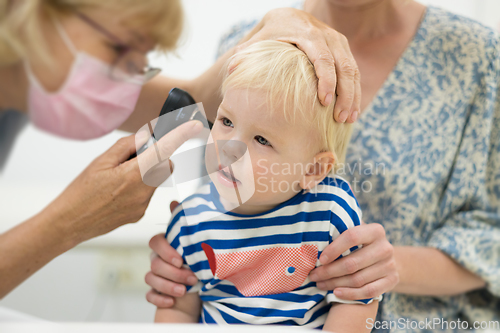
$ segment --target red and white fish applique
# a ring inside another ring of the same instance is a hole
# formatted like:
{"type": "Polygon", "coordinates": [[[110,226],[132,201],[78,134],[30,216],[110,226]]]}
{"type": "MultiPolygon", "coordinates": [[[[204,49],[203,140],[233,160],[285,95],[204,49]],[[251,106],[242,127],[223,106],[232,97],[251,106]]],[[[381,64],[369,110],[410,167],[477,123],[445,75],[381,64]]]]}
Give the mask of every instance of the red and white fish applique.
{"type": "Polygon", "coordinates": [[[233,283],[240,293],[246,296],[256,296],[283,293],[291,291],[301,286],[312,269],[314,269],[317,261],[318,249],[316,245],[312,244],[308,244],[297,247],[277,247],[255,250],[233,252],[229,253],[225,252],[215,252],[212,247],[205,243],[202,243],[202,247],[207,257],[212,272],[215,277],[221,280],[227,280],[233,283]]]}

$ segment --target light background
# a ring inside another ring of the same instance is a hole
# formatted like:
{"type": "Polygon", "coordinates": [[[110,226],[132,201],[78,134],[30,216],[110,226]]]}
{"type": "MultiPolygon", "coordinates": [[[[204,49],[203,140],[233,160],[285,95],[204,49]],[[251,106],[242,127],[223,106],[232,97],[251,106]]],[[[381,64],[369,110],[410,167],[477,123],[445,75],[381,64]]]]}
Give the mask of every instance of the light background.
{"type": "MultiPolygon", "coordinates": [[[[158,188],[144,217],[138,224],[125,226],[107,235],[83,244],[54,260],[0,302],[0,306],[8,307],[49,320],[60,321],[97,321],[152,322],[155,308],[146,302],[144,295],[148,288],[143,281],[149,262],[147,244],[150,237],[165,230],[165,225],[170,217],[169,202],[177,196],[171,189],[158,188]]],[[[62,140],[41,132],[29,125],[19,138],[5,170],[0,176],[0,232],[5,231],[40,211],[60,193],[89,163],[126,133],[116,132],[99,139],[86,142],[78,142],[62,140]]],[[[295,4],[297,0],[255,0],[251,1],[235,0],[183,0],[187,19],[187,27],[183,45],[174,56],[154,58],[154,64],[160,66],[166,75],[181,78],[193,78],[200,74],[212,64],[220,37],[227,29],[240,20],[260,17],[269,9],[295,4]]],[[[496,29],[500,21],[500,0],[425,0],[421,3],[440,6],[462,15],[474,18],[496,29]]]]}

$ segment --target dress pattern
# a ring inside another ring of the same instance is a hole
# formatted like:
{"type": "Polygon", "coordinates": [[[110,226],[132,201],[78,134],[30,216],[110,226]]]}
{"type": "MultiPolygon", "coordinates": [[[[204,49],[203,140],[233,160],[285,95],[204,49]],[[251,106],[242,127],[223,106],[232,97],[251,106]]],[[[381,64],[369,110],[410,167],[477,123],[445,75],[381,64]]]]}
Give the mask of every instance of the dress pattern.
{"type": "MultiPolygon", "coordinates": [[[[344,167],[338,173],[349,181],[362,209],[365,223],[381,223],[386,229],[388,240],[395,246],[425,246],[439,249],[470,271],[482,277],[488,283],[484,289],[457,296],[429,297],[387,293],[380,306],[377,321],[395,324],[390,328],[375,328],[373,332],[457,332],[450,326],[409,328],[398,323],[417,322],[437,318],[448,321],[466,320],[470,328],[477,321],[500,320],[500,50],[498,36],[490,29],[477,22],[435,7],[429,6],[416,34],[374,99],[356,123],[344,167]]],[[[236,26],[222,39],[219,55],[236,43],[257,21],[250,21],[236,26]]]]}

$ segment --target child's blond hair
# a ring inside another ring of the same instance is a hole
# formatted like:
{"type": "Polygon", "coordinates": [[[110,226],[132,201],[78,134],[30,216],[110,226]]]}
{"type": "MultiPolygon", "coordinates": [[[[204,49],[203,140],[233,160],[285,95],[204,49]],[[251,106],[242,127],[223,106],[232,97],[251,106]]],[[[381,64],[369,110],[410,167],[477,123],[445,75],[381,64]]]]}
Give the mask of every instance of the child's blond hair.
{"type": "Polygon", "coordinates": [[[320,103],[317,93],[318,80],[313,65],[305,54],[292,44],[276,41],[262,41],[253,44],[233,56],[237,62],[236,68],[230,72],[226,72],[222,87],[223,95],[228,88],[261,89],[266,91],[269,105],[274,105],[278,102],[283,103],[285,119],[290,122],[295,122],[298,112],[301,120],[310,119],[318,129],[322,142],[322,151],[332,151],[336,157],[332,171],[335,172],[344,161],[349,140],[351,135],[352,127],[350,123],[339,123],[334,120],[333,115],[334,103],[326,107],[320,103]]]}

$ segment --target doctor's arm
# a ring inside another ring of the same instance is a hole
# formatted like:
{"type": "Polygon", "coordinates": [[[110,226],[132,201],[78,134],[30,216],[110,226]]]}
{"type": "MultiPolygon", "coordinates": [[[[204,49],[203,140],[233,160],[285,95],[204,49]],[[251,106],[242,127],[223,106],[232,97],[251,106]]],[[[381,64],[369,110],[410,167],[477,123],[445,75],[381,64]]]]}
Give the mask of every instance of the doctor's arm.
{"type": "MultiPolygon", "coordinates": [[[[10,230],[0,235],[0,300],[35,272],[56,257],[84,241],[106,233],[122,225],[138,221],[143,215],[155,188],[145,185],[142,179],[137,158],[127,161],[131,154],[135,153],[135,136],[131,136],[121,139],[107,151],[96,159],[66,188],[64,192],[40,213],[10,230]]],[[[180,126],[158,141],[158,146],[163,156],[169,156],[183,143],[200,132],[203,126],[200,122],[189,122],[180,126]]],[[[150,149],[141,154],[141,166],[154,171],[159,177],[158,184],[170,174],[170,163],[156,164],[156,151],[150,149]]]]}
{"type": "MultiPolygon", "coordinates": [[[[221,70],[228,59],[238,51],[253,43],[263,40],[277,40],[294,44],[304,51],[314,65],[318,78],[318,95],[323,105],[328,105],[333,101],[333,97],[338,94],[335,105],[334,116],[337,121],[352,121],[351,116],[356,111],[360,112],[360,99],[361,95],[360,80],[358,68],[349,48],[345,37],[311,15],[299,10],[291,8],[279,8],[268,12],[260,22],[240,41],[239,45],[227,52],[221,57],[206,71],[198,77],[192,80],[184,80],[174,79],[163,76],[157,76],[144,86],[133,114],[120,128],[126,131],[135,132],[145,124],[158,117],[161,108],[170,90],[176,86],[190,93],[197,102],[202,102],[209,120],[214,120],[221,98],[219,90],[222,82],[221,70]]],[[[238,60],[234,59],[230,64],[230,68],[237,66],[238,60]]]]}

